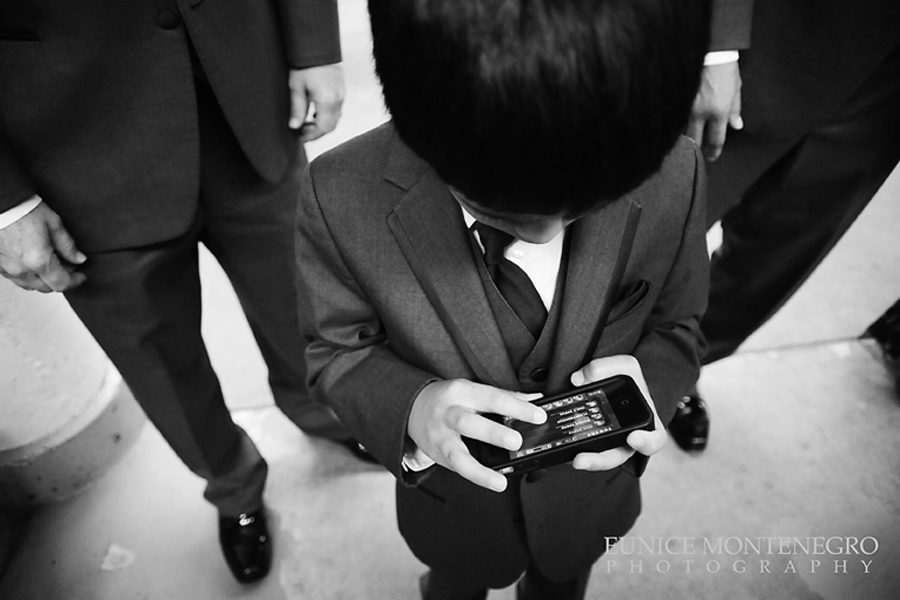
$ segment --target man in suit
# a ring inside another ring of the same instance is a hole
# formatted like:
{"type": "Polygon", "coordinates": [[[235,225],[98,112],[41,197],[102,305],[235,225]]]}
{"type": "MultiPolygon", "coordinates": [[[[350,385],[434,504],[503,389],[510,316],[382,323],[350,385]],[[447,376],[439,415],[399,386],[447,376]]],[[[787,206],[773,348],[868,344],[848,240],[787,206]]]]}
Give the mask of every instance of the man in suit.
{"type": "MultiPolygon", "coordinates": [[[[708,224],[722,220],[723,246],[712,256],[710,304],[702,325],[710,347],[706,363],[729,356],[754,331],[772,316],[808,277],[868,203],[900,159],[900,4],[891,0],[842,0],[786,2],[775,0],[720,0],[715,3],[712,50],[734,49],[730,60],[713,60],[705,68],[688,133],[702,147],[709,164],[708,224]]],[[[669,429],[680,446],[691,451],[705,448],[710,422],[703,401],[695,391],[684,400],[669,429]]]]}
{"type": "Polygon", "coordinates": [[[485,0],[370,3],[376,68],[393,121],[315,160],[304,180],[297,236],[298,274],[312,310],[314,336],[307,351],[313,397],[331,403],[349,430],[396,476],[399,529],[414,553],[431,569],[420,582],[424,599],[484,598],[488,590],[518,583],[519,598],[583,598],[592,563],[633,524],[640,510],[639,473],[667,439],[663,426],[696,376],[703,344],[697,330],[707,291],[702,161],[690,142],[680,136],[699,78],[709,17],[704,1],[652,1],[636,3],[553,1],[521,4],[485,0]],[[627,446],[602,453],[580,453],[573,462],[508,479],[478,462],[462,439],[470,438],[508,450],[522,445],[520,434],[481,415],[488,412],[538,424],[546,415],[526,400],[624,372],[633,376],[658,411],[654,430],[630,433],[627,446]],[[499,248],[506,277],[491,271],[499,248]],[[517,271],[524,286],[516,292],[507,284],[517,271]]]}
{"type": "Polygon", "coordinates": [[[293,270],[293,218],[305,154],[301,143],[332,130],[339,116],[343,93],[336,6],[333,0],[214,2],[210,0],[91,1],[33,0],[0,6],[0,273],[22,288],[44,292],[61,291],[116,365],[147,414],[184,462],[207,482],[205,497],[218,508],[221,544],[229,567],[241,582],[264,577],[271,562],[271,543],[262,506],[267,465],[247,435],[232,422],[200,335],[198,240],[212,251],[232,281],[267,364],[275,401],[305,432],[342,440],[347,435],[331,411],[308,398],[293,270]],[[310,104],[316,115],[305,121],[310,104]]]}

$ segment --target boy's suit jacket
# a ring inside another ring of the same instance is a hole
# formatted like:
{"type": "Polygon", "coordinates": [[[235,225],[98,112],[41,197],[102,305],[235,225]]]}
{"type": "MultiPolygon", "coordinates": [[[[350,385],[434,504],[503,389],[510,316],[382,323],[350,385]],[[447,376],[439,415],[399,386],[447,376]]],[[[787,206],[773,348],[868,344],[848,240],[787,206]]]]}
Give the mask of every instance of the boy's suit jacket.
{"type": "MultiPolygon", "coordinates": [[[[401,530],[414,552],[428,565],[468,572],[482,568],[495,586],[509,585],[524,569],[530,552],[545,575],[564,580],[590,565],[605,548],[604,536],[624,535],[641,509],[636,476],[620,468],[606,473],[582,473],[565,465],[514,480],[503,495],[480,489],[441,467],[432,467],[421,480],[404,471],[401,462],[407,442],[407,416],[419,390],[435,379],[463,378],[514,390],[519,386],[477,272],[459,205],[433,170],[398,139],[389,123],[317,159],[306,176],[298,219],[298,258],[302,289],[313,306],[313,340],[308,351],[311,388],[316,398],[330,402],[349,429],[398,479],[398,513],[401,530]]],[[[574,223],[561,319],[546,389],[547,393],[568,388],[570,374],[583,366],[584,357],[632,354],[638,358],[663,421],[668,422],[680,397],[697,378],[702,344],[697,323],[705,308],[708,283],[702,164],[692,143],[682,138],[657,174],[633,193],[574,223]],[[626,222],[633,210],[640,217],[621,287],[622,293],[595,348],[589,348],[619,251],[626,222]]]]}
{"type": "Polygon", "coordinates": [[[0,3],[0,212],[9,209],[36,192],[59,214],[82,251],[89,252],[141,246],[175,237],[187,230],[197,210],[200,158],[196,103],[189,43],[193,47],[230,126],[255,169],[268,181],[279,181],[299,141],[287,126],[289,115],[288,69],[340,62],[335,0],[20,0],[0,3]]]}

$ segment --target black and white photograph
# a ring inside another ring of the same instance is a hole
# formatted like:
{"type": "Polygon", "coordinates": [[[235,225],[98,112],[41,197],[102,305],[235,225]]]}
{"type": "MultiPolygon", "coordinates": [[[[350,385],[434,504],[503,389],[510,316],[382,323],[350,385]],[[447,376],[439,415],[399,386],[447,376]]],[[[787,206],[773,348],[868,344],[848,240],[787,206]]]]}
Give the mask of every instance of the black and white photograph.
{"type": "Polygon", "coordinates": [[[900,106],[900,2],[891,0],[7,0],[0,4],[0,600],[894,600],[900,597],[900,106]]]}

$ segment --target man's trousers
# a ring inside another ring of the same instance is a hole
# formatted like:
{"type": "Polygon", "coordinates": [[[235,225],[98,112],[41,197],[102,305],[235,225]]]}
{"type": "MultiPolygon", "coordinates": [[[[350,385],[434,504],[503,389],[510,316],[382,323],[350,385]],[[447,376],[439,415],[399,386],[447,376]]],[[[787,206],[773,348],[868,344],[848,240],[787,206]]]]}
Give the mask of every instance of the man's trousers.
{"type": "Polygon", "coordinates": [[[722,156],[709,166],[709,225],[722,217],[723,245],[712,257],[710,303],[701,327],[710,344],[706,364],[732,354],[744,340],[776,312],[816,268],[871,199],[900,160],[900,46],[865,80],[833,116],[797,141],[765,139],[748,132],[730,131],[722,156]]]}
{"type": "Polygon", "coordinates": [[[207,85],[197,80],[201,167],[198,208],[189,231],[179,237],[144,247],[90,254],[81,270],[88,276],[85,283],[66,294],[69,302],[119,370],[145,412],[185,464],[208,482],[205,496],[226,517],[261,508],[267,465],[246,433],[233,423],[201,336],[201,299],[197,244],[202,242],[218,260],[232,283],[269,370],[269,380],[276,402],[289,416],[309,402],[305,386],[304,342],[300,333],[294,270],[294,222],[300,171],[306,159],[299,141],[290,165],[279,183],[266,182],[255,172],[241,150],[207,85]]]}

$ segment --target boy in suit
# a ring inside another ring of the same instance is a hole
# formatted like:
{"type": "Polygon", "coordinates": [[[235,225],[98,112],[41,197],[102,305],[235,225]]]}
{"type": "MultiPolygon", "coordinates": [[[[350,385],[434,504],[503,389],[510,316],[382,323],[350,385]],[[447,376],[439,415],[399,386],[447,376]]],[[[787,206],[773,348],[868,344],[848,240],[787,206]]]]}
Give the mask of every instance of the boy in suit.
{"type": "Polygon", "coordinates": [[[312,394],[331,404],[351,432],[396,476],[399,529],[415,554],[432,569],[420,582],[424,599],[484,598],[488,590],[519,582],[519,598],[582,598],[592,565],[606,548],[606,538],[625,535],[640,511],[639,476],[648,457],[665,444],[664,423],[671,417],[678,399],[697,377],[702,346],[698,323],[706,305],[707,279],[702,163],[693,144],[680,137],[696,90],[707,42],[708,8],[703,0],[615,2],[577,0],[513,3],[498,0],[373,2],[370,6],[376,68],[393,121],[319,158],[304,176],[298,220],[297,248],[301,291],[313,309],[307,358],[312,394]],[[508,479],[482,465],[468,452],[463,436],[512,450],[522,445],[519,434],[481,415],[488,412],[540,424],[546,415],[528,400],[622,372],[632,375],[656,407],[655,430],[631,433],[628,446],[603,453],[582,453],[571,463],[508,479]]]}

